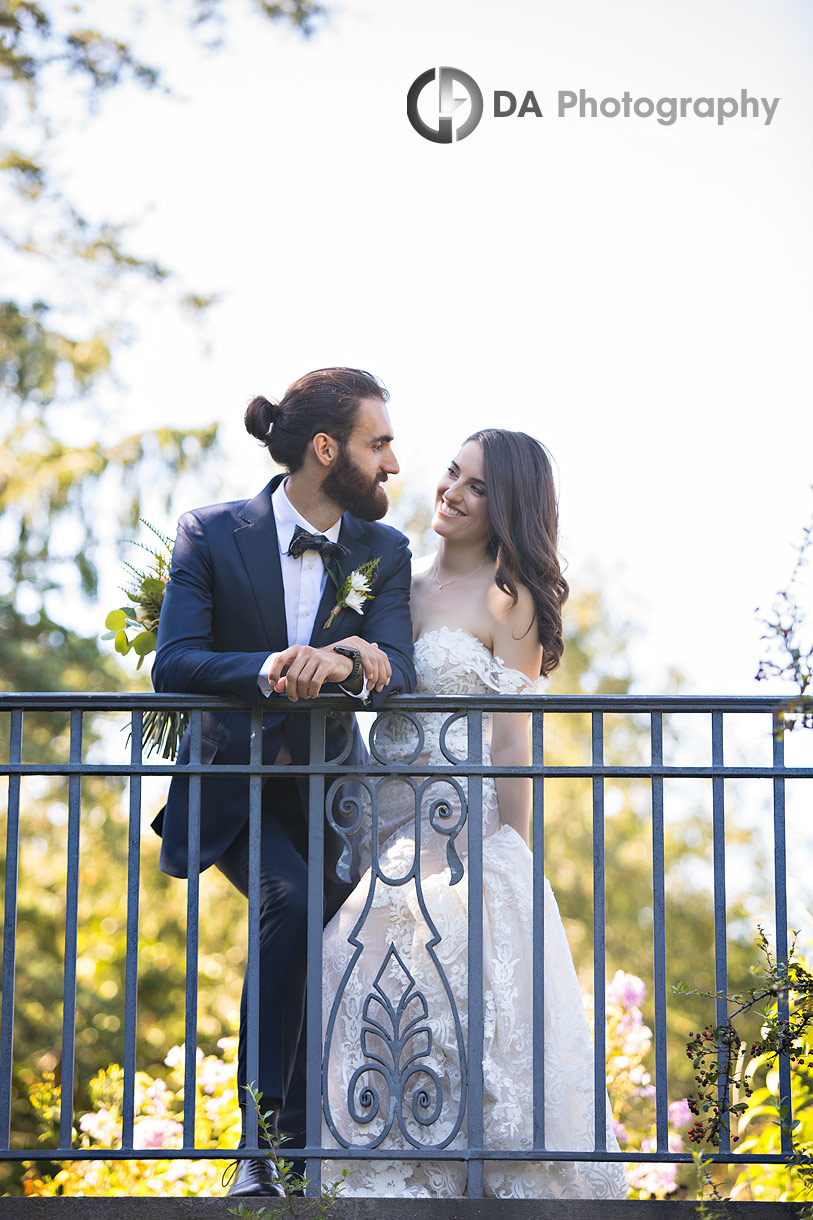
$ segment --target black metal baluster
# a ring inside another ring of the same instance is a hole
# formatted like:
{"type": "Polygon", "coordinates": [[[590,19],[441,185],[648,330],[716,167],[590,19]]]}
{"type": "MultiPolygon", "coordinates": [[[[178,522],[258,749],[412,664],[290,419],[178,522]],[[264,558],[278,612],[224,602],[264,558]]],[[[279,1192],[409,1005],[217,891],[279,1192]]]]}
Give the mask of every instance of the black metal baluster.
{"type": "MultiPolygon", "coordinates": [[[[782,777],[774,776],[773,783],[774,873],[776,957],[778,962],[788,959],[788,926],[786,872],[785,807],[785,783],[782,777]]],[[[793,1119],[790,1061],[786,1054],[781,1054],[778,1061],[780,1109],[784,1111],[781,1123],[781,1151],[790,1154],[793,1149],[791,1134],[793,1119]]],[[[772,721],[772,764],[775,769],[784,767],[784,721],[781,711],[774,713],[772,721]]],[[[779,994],[777,1001],[777,1016],[780,1021],[789,1021],[789,1001],[788,994],[779,994]]]]}
{"type": "MultiPolygon", "coordinates": [[[[60,1123],[60,1147],[66,1149],[72,1147],[75,1061],[77,954],[78,932],[78,895],[81,807],[81,773],[70,773],[68,787],[68,826],[63,1008],[60,1123]]],[[[70,762],[74,767],[82,764],[82,711],[74,709],[70,715],[70,762]]]]}
{"type": "MultiPolygon", "coordinates": [[[[262,774],[250,774],[249,783],[249,866],[248,889],[248,938],[246,983],[247,993],[246,1016],[246,1084],[259,1089],[259,1035],[260,959],[260,883],[262,774]]],[[[254,708],[251,715],[250,738],[250,763],[252,767],[261,765],[263,740],[262,711],[254,708]]],[[[239,1102],[245,1106],[245,1139],[247,1148],[256,1150],[258,1143],[258,1123],[257,1108],[247,1093],[239,1102]]]]}
{"type": "MultiPolygon", "coordinates": [[[[545,1039],[544,1005],[545,1001],[544,963],[545,959],[545,910],[544,871],[545,867],[544,780],[543,775],[534,775],[532,782],[533,832],[533,1095],[534,1101],[533,1140],[534,1148],[545,1150],[545,1069],[544,1065],[545,1039]]],[[[536,768],[544,765],[544,713],[534,712],[532,716],[532,760],[536,768]]]]}
{"type": "MultiPolygon", "coordinates": [[[[14,1001],[15,994],[17,899],[19,852],[20,774],[10,774],[8,780],[8,813],[7,817],[2,984],[2,1014],[0,1018],[0,1147],[8,1149],[10,1145],[11,1092],[12,1088],[14,1001]]],[[[17,708],[11,712],[9,762],[13,765],[21,764],[23,717],[23,710],[17,708]]]]}
{"type": "MultiPolygon", "coordinates": [[[[594,1089],[595,1151],[606,1151],[606,1058],[605,1007],[605,867],[604,826],[604,778],[595,775],[592,782],[593,794],[593,850],[594,948],[594,1089]]],[[[595,711],[592,715],[592,766],[603,767],[603,714],[595,711]]]]}
{"type": "MultiPolygon", "coordinates": [[[[189,774],[188,805],[188,870],[187,893],[186,962],[184,1097],[183,1148],[195,1148],[196,1087],[199,917],[201,774],[189,774]]],[[[201,765],[202,712],[194,709],[190,715],[190,764],[197,767],[201,765]]]]}
{"type": "MultiPolygon", "coordinates": [[[[666,1006],[665,879],[663,777],[652,774],[651,783],[652,817],[653,952],[654,962],[655,1047],[656,1129],[658,1150],[668,1150],[668,1099],[666,1006]]],[[[653,769],[663,767],[663,731],[662,714],[652,712],[650,718],[651,750],[651,762],[653,769]]]]}
{"type": "MultiPolygon", "coordinates": [[[[713,823],[714,925],[715,957],[715,992],[727,993],[726,880],[725,871],[725,828],[724,777],[720,774],[712,776],[713,823]]],[[[723,727],[723,713],[715,710],[712,714],[712,767],[724,768],[723,727]]],[[[724,1114],[721,1123],[719,1148],[721,1152],[728,1152],[730,1148],[730,1128],[728,1116],[724,1114]]],[[[728,1023],[728,1002],[718,994],[716,1005],[716,1020],[718,1027],[728,1023]]],[[[721,1079],[718,1086],[718,1099],[722,1106],[725,1100],[727,1089],[725,1080],[721,1079]]],[[[718,1051],[718,1064],[727,1070],[728,1054],[721,1047],[718,1051]]]]}
{"type": "MultiPolygon", "coordinates": [[[[483,1148],[483,888],[482,865],[483,846],[482,827],[482,777],[469,775],[468,780],[468,896],[469,910],[468,955],[468,1144],[470,1148],[483,1148]]],[[[468,758],[470,764],[478,766],[482,763],[482,712],[469,710],[467,714],[468,758]]],[[[483,1193],[483,1159],[470,1159],[468,1165],[468,1197],[482,1198],[483,1193]]]]}
{"type": "Polygon", "coordinates": [[[140,832],[142,777],[138,770],[142,763],[142,738],[143,718],[141,710],[133,710],[131,722],[131,752],[130,763],[132,770],[129,780],[129,808],[126,958],[125,973],[125,1002],[122,1121],[122,1148],[133,1148],[137,1020],[140,860],[140,832]]]}
{"type": "MultiPolygon", "coordinates": [[[[309,776],[307,956],[306,1139],[308,1147],[317,1148],[322,1145],[321,1132],[322,1111],[321,1096],[322,1070],[322,953],[324,889],[325,776],[312,772],[309,776]]],[[[326,713],[312,712],[310,718],[310,765],[315,768],[324,767],[326,743],[326,713]]],[[[317,1197],[321,1191],[321,1160],[308,1158],[305,1171],[309,1181],[306,1194],[317,1197]]]]}

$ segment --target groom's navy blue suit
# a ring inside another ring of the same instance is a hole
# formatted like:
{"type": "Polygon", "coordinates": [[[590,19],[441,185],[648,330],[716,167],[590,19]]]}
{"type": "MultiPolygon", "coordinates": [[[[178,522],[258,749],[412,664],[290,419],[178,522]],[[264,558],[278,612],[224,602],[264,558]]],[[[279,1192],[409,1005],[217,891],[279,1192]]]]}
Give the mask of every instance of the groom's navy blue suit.
{"type": "MultiPolygon", "coordinates": [[[[156,691],[230,695],[251,704],[263,704],[263,762],[273,764],[285,743],[295,765],[309,761],[309,717],[291,712],[285,696],[263,696],[257,678],[269,654],[288,647],[280,553],[271,496],[280,474],[253,499],[205,507],[185,514],[180,520],[160,622],[152,678],[156,691]]],[[[266,1098],[285,1098],[294,1064],[304,1002],[304,937],[307,782],[268,778],[263,789],[263,848],[261,866],[261,913],[260,1090],[266,1098]]],[[[322,648],[353,633],[379,645],[389,658],[393,677],[384,692],[370,696],[376,706],[389,694],[412,691],[415,680],[409,610],[410,556],[405,536],[381,523],[366,523],[344,514],[338,539],[350,552],[340,565],[345,576],[369,559],[379,558],[371,599],[362,617],[348,609],[340,611],[326,630],[324,624],[335,604],[335,585],[328,579],[309,643],[322,648]]],[[[204,776],[201,781],[200,852],[202,870],[217,862],[240,889],[247,864],[248,781],[240,776],[204,776]]],[[[161,870],[175,876],[188,875],[188,778],[178,774],[172,781],[166,807],[154,825],[162,835],[161,870]]],[[[248,712],[203,713],[201,761],[215,765],[249,762],[249,716],[248,712]]],[[[325,920],[332,915],[351,888],[335,873],[342,842],[327,825],[325,829],[325,920]]],[[[362,763],[367,755],[351,712],[344,725],[327,723],[327,758],[345,751],[348,731],[353,732],[349,764],[362,763]]],[[[189,734],[181,742],[178,763],[189,760],[189,734]]],[[[241,1036],[241,1080],[244,1084],[245,1038],[241,1036]]],[[[324,691],[339,692],[337,685],[325,685],[324,691]]]]}

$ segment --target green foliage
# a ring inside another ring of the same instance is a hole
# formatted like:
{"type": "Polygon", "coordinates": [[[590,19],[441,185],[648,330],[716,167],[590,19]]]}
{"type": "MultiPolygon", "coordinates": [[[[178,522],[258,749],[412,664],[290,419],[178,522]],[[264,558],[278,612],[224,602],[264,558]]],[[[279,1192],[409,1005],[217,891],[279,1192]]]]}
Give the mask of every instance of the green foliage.
{"type": "Polygon", "coordinates": [[[275,1201],[273,1209],[248,1207],[241,1202],[228,1210],[230,1214],[242,1217],[246,1220],[271,1220],[275,1216],[281,1216],[296,1220],[304,1215],[325,1220],[343,1188],[346,1179],[353,1171],[348,1168],[343,1170],[340,1178],[332,1183],[322,1186],[318,1198],[311,1197],[306,1202],[301,1197],[311,1182],[307,1176],[295,1172],[292,1162],[280,1155],[280,1149],[287,1137],[276,1138],[262,1106],[262,1095],[252,1083],[244,1087],[256,1111],[260,1136],[269,1144],[268,1155],[273,1161],[281,1184],[285,1193],[283,1197],[275,1201]]]}
{"type": "MultiPolygon", "coordinates": [[[[134,542],[151,557],[147,569],[125,563],[130,575],[129,587],[124,589],[131,604],[109,612],[105,619],[106,632],[101,639],[114,639],[116,652],[125,657],[131,650],[138,656],[137,670],[141,668],[144,658],[155,650],[160,614],[169,574],[173,545],[173,540],[145,521],[144,523],[158,541],[158,546],[134,542]],[[127,634],[128,628],[136,632],[131,641],[127,634]]],[[[158,751],[165,759],[175,759],[182,735],[188,724],[188,715],[182,711],[163,712],[149,711],[144,715],[142,723],[142,746],[148,752],[158,751]]]]}
{"type": "MultiPolygon", "coordinates": [[[[199,318],[218,296],[178,283],[172,272],[152,258],[136,256],[126,248],[126,226],[114,220],[88,220],[72,203],[53,168],[61,124],[48,112],[47,81],[75,79],[85,90],[75,105],[92,109],[113,89],[167,89],[156,68],[138,58],[128,40],[134,17],[126,8],[94,5],[78,0],[66,8],[47,0],[0,0],[0,70],[11,101],[19,97],[27,119],[15,143],[9,120],[0,132],[0,239],[21,282],[36,278],[45,285],[36,297],[0,300],[0,501],[5,530],[0,595],[25,622],[32,623],[31,599],[40,599],[40,613],[55,614],[55,599],[44,605],[48,593],[95,593],[97,578],[99,521],[110,516],[109,503],[114,499],[121,529],[138,521],[144,486],[175,488],[179,474],[198,465],[215,442],[215,427],[185,430],[162,428],[122,436],[121,422],[105,409],[101,395],[120,344],[132,341],[129,305],[137,293],[173,291],[179,307],[199,318]],[[91,445],[75,442],[76,432],[96,437],[91,445]]],[[[213,51],[228,19],[229,0],[191,0],[187,8],[191,33],[213,51]]],[[[258,16],[310,33],[322,9],[311,0],[285,0],[278,4],[258,3],[258,16]]],[[[14,687],[19,676],[3,659],[0,683],[14,687]]]]}
{"type": "MultiPolygon", "coordinates": [[[[753,1091],[748,1067],[743,1068],[744,1043],[735,1022],[753,1010],[764,1020],[759,1037],[751,1045],[751,1053],[759,1061],[772,1062],[784,1054],[792,1065],[807,1062],[807,1036],[813,1024],[813,978],[802,961],[795,956],[795,941],[787,959],[776,959],[772,953],[763,929],[758,928],[759,965],[750,971],[758,982],[742,994],[693,992],[706,998],[712,997],[734,1007],[724,1025],[708,1025],[698,1034],[691,1033],[685,1050],[694,1070],[698,1091],[687,1099],[696,1121],[688,1133],[691,1141],[718,1147],[722,1130],[730,1128],[730,1119],[746,1112],[753,1091]],[[779,1012],[778,1000],[788,1007],[787,1014],[779,1012]],[[735,1093],[741,1093],[746,1100],[734,1101],[735,1093]],[[767,1000],[771,1006],[760,1008],[767,1000]]],[[[681,994],[689,994],[685,987],[673,989],[681,994]]]]}
{"type": "MultiPolygon", "coordinates": [[[[36,105],[42,75],[54,64],[61,65],[66,74],[79,77],[88,88],[91,103],[95,95],[132,82],[143,88],[165,87],[158,69],[136,58],[124,37],[85,24],[84,15],[87,10],[98,12],[98,8],[78,0],[72,3],[66,13],[51,3],[37,3],[33,0],[3,0],[0,4],[0,70],[10,81],[26,90],[31,105],[36,105]]],[[[272,21],[287,22],[306,36],[312,33],[325,8],[312,0],[254,0],[259,15],[272,21]]],[[[216,49],[218,44],[210,36],[223,29],[228,18],[229,0],[188,0],[189,29],[207,42],[203,44],[216,49]]],[[[122,25],[123,11],[110,8],[108,14],[116,13],[115,23],[122,25]]]]}
{"type": "Polygon", "coordinates": [[[0,301],[0,386],[5,393],[22,404],[30,401],[39,409],[46,407],[56,398],[58,370],[70,377],[70,392],[77,395],[85,394],[99,375],[109,369],[110,351],[106,337],[101,333],[91,334],[80,341],[72,340],[46,324],[50,307],[44,302],[36,299],[25,313],[15,301],[0,301]]]}
{"type": "MultiPolygon", "coordinates": [[[[16,605],[23,585],[28,602],[35,598],[42,605],[48,593],[65,587],[92,597],[96,590],[99,520],[118,517],[122,529],[138,520],[145,480],[172,487],[177,477],[199,463],[216,443],[216,427],[188,430],[162,428],[106,444],[101,442],[82,448],[62,442],[41,419],[20,420],[6,436],[0,472],[0,510],[4,515],[6,529],[13,539],[11,552],[0,568],[0,592],[16,605]],[[56,542],[56,525],[63,521],[71,526],[62,543],[56,542]],[[116,487],[116,514],[109,513],[111,488],[116,487]]],[[[0,669],[0,680],[12,677],[0,669]]]]}
{"type": "Polygon", "coordinates": [[[780,1153],[783,1129],[791,1135],[794,1153],[788,1165],[770,1164],[744,1167],[737,1177],[731,1191],[731,1198],[759,1201],[795,1201],[808,1203],[807,1215],[813,1214],[813,1118],[813,1039],[808,1035],[803,1042],[806,1057],[798,1056],[793,1060],[791,1072],[791,1093],[794,1103],[793,1121],[790,1125],[786,1109],[779,1104],[779,1074],[774,1057],[768,1054],[759,1055],[748,1062],[744,1070],[753,1084],[753,1091],[748,1105],[739,1120],[740,1151],[754,1155],[780,1153]]]}
{"type": "MultiPolygon", "coordinates": [[[[22,782],[15,1002],[15,1062],[12,1085],[13,1147],[32,1147],[37,1130],[27,1097],[34,1082],[50,1071],[60,1085],[65,922],[67,781],[60,776],[22,782]]],[[[77,1111],[90,1107],[89,1084],[101,1067],[122,1060],[124,1035],[129,797],[125,781],[114,777],[90,776],[83,779],[79,867],[75,1091],[77,1111]]],[[[186,923],[186,885],[158,870],[159,840],[148,827],[166,792],[166,780],[142,780],[143,809],[141,826],[137,1035],[137,1069],[156,1075],[171,1047],[184,1038],[186,923]]],[[[215,868],[202,874],[199,940],[198,1038],[208,1052],[236,1029],[246,952],[245,901],[215,868]]],[[[22,755],[26,762],[68,759],[69,723],[67,713],[26,713],[22,755]]],[[[121,729],[129,726],[121,715],[86,716],[82,757],[114,757],[125,749],[121,729]]],[[[31,670],[50,676],[60,660],[35,646],[31,670]]],[[[0,1192],[15,1187],[20,1167],[0,1167],[0,1192]]],[[[63,678],[67,689],[80,688],[82,679],[70,664],[63,678]]],[[[90,660],[99,655],[94,641],[79,641],[90,660]]],[[[8,757],[7,718],[3,718],[3,749],[8,757]]],[[[31,686],[47,689],[47,682],[33,682],[31,686]]],[[[0,876],[6,862],[0,854],[0,876]]],[[[98,684],[109,687],[100,673],[98,684]]]]}
{"type": "Polygon", "coordinates": [[[145,569],[126,563],[130,576],[130,586],[124,589],[130,604],[109,612],[105,619],[106,633],[101,639],[114,639],[116,651],[124,657],[133,649],[139,659],[136,669],[140,669],[145,657],[154,651],[161,609],[168,579],[173,542],[147,522],[143,522],[159,540],[159,547],[136,543],[150,555],[150,565],[145,569]],[[128,628],[137,632],[131,641],[127,634],[128,628]]]}
{"type": "MultiPolygon", "coordinates": [[[[50,115],[44,80],[75,81],[86,89],[80,115],[115,88],[166,89],[156,70],[136,56],[122,27],[131,14],[126,7],[0,0],[0,71],[8,97],[26,116],[15,141],[8,119],[0,131],[0,244],[19,281],[40,283],[37,296],[0,299],[0,512],[4,529],[0,567],[0,690],[116,690],[124,686],[121,668],[75,625],[83,599],[94,596],[103,532],[132,530],[141,515],[144,488],[166,488],[165,508],[184,471],[199,471],[216,443],[216,427],[139,429],[140,407],[133,402],[123,418],[104,402],[120,345],[133,339],[128,302],[145,292],[172,298],[193,317],[202,316],[217,296],[178,282],[169,269],[126,248],[127,227],[114,218],[91,221],[77,210],[55,168],[61,116],[50,115]]],[[[52,1072],[51,1104],[60,1080],[66,861],[66,780],[55,777],[22,782],[13,1108],[16,1147],[30,1147],[38,1131],[26,1096],[34,1079],[52,1072]]],[[[92,776],[82,781],[76,1071],[76,1106],[90,1105],[89,1081],[122,1055],[128,835],[127,790],[121,780],[92,776]]],[[[138,1017],[139,1070],[151,1072],[183,1034],[186,888],[157,871],[157,839],[143,826],[138,1017]]],[[[217,920],[200,920],[200,1038],[207,1048],[234,1029],[245,957],[244,902],[215,869],[202,878],[202,903],[219,914],[217,920]]],[[[67,758],[69,721],[62,713],[26,713],[23,748],[26,763],[67,758]]],[[[204,40],[227,23],[229,0],[190,0],[190,26],[204,40]]],[[[320,10],[318,4],[289,2],[257,6],[260,17],[289,23],[307,33],[320,10]]],[[[85,717],[83,755],[114,748],[121,719],[85,717]]],[[[143,781],[145,815],[150,818],[162,801],[162,780],[143,781]]],[[[14,1167],[0,1168],[0,1191],[16,1183],[14,1167]]],[[[8,723],[2,718],[0,746],[8,754],[8,723]]]]}
{"type": "Polygon", "coordinates": [[[810,629],[810,616],[801,599],[800,581],[813,541],[813,518],[803,529],[801,544],[797,548],[797,556],[787,587],[778,593],[770,610],[759,619],[764,629],[762,638],[766,645],[766,657],[760,662],[756,680],[775,678],[792,681],[798,690],[798,696],[786,703],[782,719],[779,724],[779,731],[796,727],[813,728],[813,698],[806,692],[813,687],[813,640],[810,629]]]}
{"type": "MultiPolygon", "coordinates": [[[[742,993],[694,992],[706,999],[723,1000],[732,1008],[725,1023],[690,1034],[685,1051],[695,1073],[695,1091],[686,1099],[695,1118],[687,1136],[697,1147],[695,1160],[702,1203],[698,1213],[707,1220],[726,1215],[720,1200],[720,1186],[731,1173],[718,1167],[714,1173],[704,1148],[718,1149],[722,1132],[727,1129],[741,1153],[781,1153],[783,1134],[792,1148],[786,1165],[744,1166],[731,1185],[730,1198],[763,1201],[809,1201],[804,1215],[813,1214],[813,977],[792,943],[787,959],[775,958],[761,926],[758,930],[759,961],[750,971],[756,982],[742,993]],[[736,1023],[754,1011],[762,1018],[759,1034],[750,1045],[750,1059],[746,1059],[748,1045],[736,1023]],[[793,1120],[780,1097],[779,1057],[786,1057],[790,1070],[793,1120]]],[[[674,990],[688,995],[686,986],[674,990]]]]}

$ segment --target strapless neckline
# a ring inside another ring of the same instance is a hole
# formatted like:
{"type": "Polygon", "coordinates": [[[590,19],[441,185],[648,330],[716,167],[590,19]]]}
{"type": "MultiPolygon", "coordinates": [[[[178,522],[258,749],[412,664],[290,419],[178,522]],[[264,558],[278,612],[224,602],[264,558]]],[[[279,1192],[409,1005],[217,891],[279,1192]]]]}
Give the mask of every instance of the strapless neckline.
{"type": "Polygon", "coordinates": [[[445,625],[436,628],[430,629],[421,633],[413,642],[413,646],[417,646],[420,642],[429,637],[438,634],[443,634],[460,635],[472,641],[480,647],[488,656],[507,668],[504,660],[498,655],[490,650],[480,638],[473,633],[462,628],[451,628],[445,625]]]}
{"type": "Polygon", "coordinates": [[[435,637],[453,638],[460,641],[462,646],[465,640],[475,645],[475,653],[479,658],[476,667],[482,677],[486,676],[482,666],[482,660],[486,659],[490,668],[487,680],[492,689],[499,690],[503,685],[497,676],[501,675],[509,683],[504,693],[542,693],[543,678],[531,679],[523,672],[507,664],[504,659],[487,647],[481,639],[473,633],[463,628],[453,628],[443,625],[422,632],[415,640],[413,646],[416,650],[426,641],[427,647],[431,647],[431,640],[435,637]]]}

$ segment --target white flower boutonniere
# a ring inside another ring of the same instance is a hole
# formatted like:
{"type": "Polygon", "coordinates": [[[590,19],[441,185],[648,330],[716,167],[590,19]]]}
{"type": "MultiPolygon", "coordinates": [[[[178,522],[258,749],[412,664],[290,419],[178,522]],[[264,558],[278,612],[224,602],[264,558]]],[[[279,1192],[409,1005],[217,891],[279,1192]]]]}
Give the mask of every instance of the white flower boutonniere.
{"type": "Polygon", "coordinates": [[[365,603],[375,595],[370,592],[381,557],[377,557],[366,562],[352,572],[345,579],[340,569],[341,582],[328,567],[328,574],[335,585],[337,590],[336,603],[322,629],[327,629],[341,609],[350,608],[360,615],[364,613],[365,603]]]}

